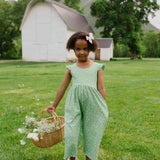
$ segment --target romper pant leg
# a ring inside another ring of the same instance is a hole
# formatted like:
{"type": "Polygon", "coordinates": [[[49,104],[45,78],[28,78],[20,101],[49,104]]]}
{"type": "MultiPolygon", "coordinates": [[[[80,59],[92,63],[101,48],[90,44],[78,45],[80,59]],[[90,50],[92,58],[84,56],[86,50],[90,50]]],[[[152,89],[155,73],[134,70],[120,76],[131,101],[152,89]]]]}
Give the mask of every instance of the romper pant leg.
{"type": "Polygon", "coordinates": [[[83,138],[84,154],[86,155],[93,160],[96,160],[98,155],[99,146],[105,130],[107,123],[108,115],[108,111],[107,106],[104,100],[100,101],[99,98],[97,99],[98,96],[102,96],[98,94],[97,96],[92,95],[92,100],[94,99],[94,102],[89,100],[86,101],[83,113],[83,118],[82,122],[83,128],[83,138]]]}
{"type": "MultiPolygon", "coordinates": [[[[65,148],[64,159],[68,158],[69,157],[77,157],[77,153],[78,147],[80,143],[81,139],[81,121],[82,123],[81,114],[80,106],[79,104],[75,98],[74,96],[74,100],[72,102],[68,100],[70,103],[66,103],[65,108],[65,126],[64,133],[65,137],[64,135],[65,143],[65,148]]],[[[69,97],[71,97],[73,98],[72,96],[69,97]]]]}

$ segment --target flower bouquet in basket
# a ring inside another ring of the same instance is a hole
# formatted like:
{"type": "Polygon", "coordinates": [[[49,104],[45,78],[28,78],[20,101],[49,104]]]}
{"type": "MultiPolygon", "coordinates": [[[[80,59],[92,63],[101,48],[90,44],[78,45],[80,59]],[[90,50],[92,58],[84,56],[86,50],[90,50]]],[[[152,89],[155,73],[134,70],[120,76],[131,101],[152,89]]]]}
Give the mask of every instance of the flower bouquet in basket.
{"type": "Polygon", "coordinates": [[[25,125],[23,128],[19,128],[18,131],[25,134],[24,138],[20,141],[22,145],[25,145],[25,138],[33,139],[32,140],[33,144],[37,146],[38,147],[45,148],[50,147],[60,142],[64,139],[64,117],[61,116],[57,116],[56,113],[53,113],[52,117],[47,118],[43,118],[43,112],[47,110],[42,110],[39,114],[37,118],[37,119],[27,116],[25,118],[25,125]],[[41,119],[42,120],[38,121],[40,116],[41,114],[41,119]]]}

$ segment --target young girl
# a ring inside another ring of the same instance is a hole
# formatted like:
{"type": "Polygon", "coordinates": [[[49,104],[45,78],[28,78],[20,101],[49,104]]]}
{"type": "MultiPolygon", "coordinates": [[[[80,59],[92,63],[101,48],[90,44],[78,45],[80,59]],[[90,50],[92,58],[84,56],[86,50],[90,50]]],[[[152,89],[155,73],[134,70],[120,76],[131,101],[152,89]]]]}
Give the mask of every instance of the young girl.
{"type": "Polygon", "coordinates": [[[49,107],[47,109],[48,112],[51,113],[56,110],[58,104],[62,98],[72,78],[72,86],[69,91],[66,101],[65,106],[65,148],[64,159],[68,158],[68,160],[77,160],[77,150],[80,143],[81,137],[81,127],[82,125],[83,137],[83,151],[86,156],[86,160],[96,160],[97,158],[99,146],[104,131],[106,127],[108,116],[108,112],[106,102],[106,97],[103,78],[103,70],[105,66],[102,64],[96,63],[88,58],[90,51],[96,51],[98,45],[92,34],[93,33],[77,32],[71,36],[67,43],[66,47],[68,50],[73,49],[78,60],[75,64],[66,66],[67,69],[64,78],[63,82],[60,88],[57,93],[54,103],[49,107]]]}

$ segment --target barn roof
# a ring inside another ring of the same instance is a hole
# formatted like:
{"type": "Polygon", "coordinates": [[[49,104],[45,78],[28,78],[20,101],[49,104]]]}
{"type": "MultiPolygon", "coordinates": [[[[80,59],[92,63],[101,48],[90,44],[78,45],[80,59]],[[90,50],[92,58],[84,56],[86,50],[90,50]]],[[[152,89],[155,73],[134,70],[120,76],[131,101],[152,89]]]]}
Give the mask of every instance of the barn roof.
{"type": "Polygon", "coordinates": [[[20,30],[21,30],[27,16],[30,10],[36,3],[41,2],[46,2],[51,4],[49,5],[51,5],[55,8],[57,12],[60,16],[69,29],[77,31],[83,31],[90,32],[94,33],[94,32],[90,26],[89,25],[84,15],[81,14],[75,10],[68,7],[64,5],[54,1],[50,0],[31,0],[28,4],[25,11],[20,28],[20,30]]]}
{"type": "Polygon", "coordinates": [[[97,41],[99,45],[99,48],[110,48],[112,41],[113,43],[113,38],[96,38],[97,41]]]}

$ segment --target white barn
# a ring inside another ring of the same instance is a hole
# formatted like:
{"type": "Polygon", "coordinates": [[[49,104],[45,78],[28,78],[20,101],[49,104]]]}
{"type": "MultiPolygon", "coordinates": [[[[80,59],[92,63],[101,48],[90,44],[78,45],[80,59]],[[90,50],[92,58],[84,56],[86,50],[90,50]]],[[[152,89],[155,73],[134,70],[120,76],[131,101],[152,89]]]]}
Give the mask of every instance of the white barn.
{"type": "Polygon", "coordinates": [[[109,61],[112,57],[113,59],[113,50],[114,46],[113,42],[113,38],[96,38],[97,41],[99,45],[99,48],[97,52],[96,51],[95,59],[103,61],[109,61]]]}
{"type": "Polygon", "coordinates": [[[73,9],[72,9],[57,2],[50,0],[31,0],[27,6],[20,27],[22,39],[22,57],[24,61],[47,61],[64,62],[71,58],[75,55],[71,51],[69,54],[66,48],[66,44],[68,39],[71,35],[77,31],[83,31],[90,32],[94,33],[94,32],[83,15],[73,9]]]}

